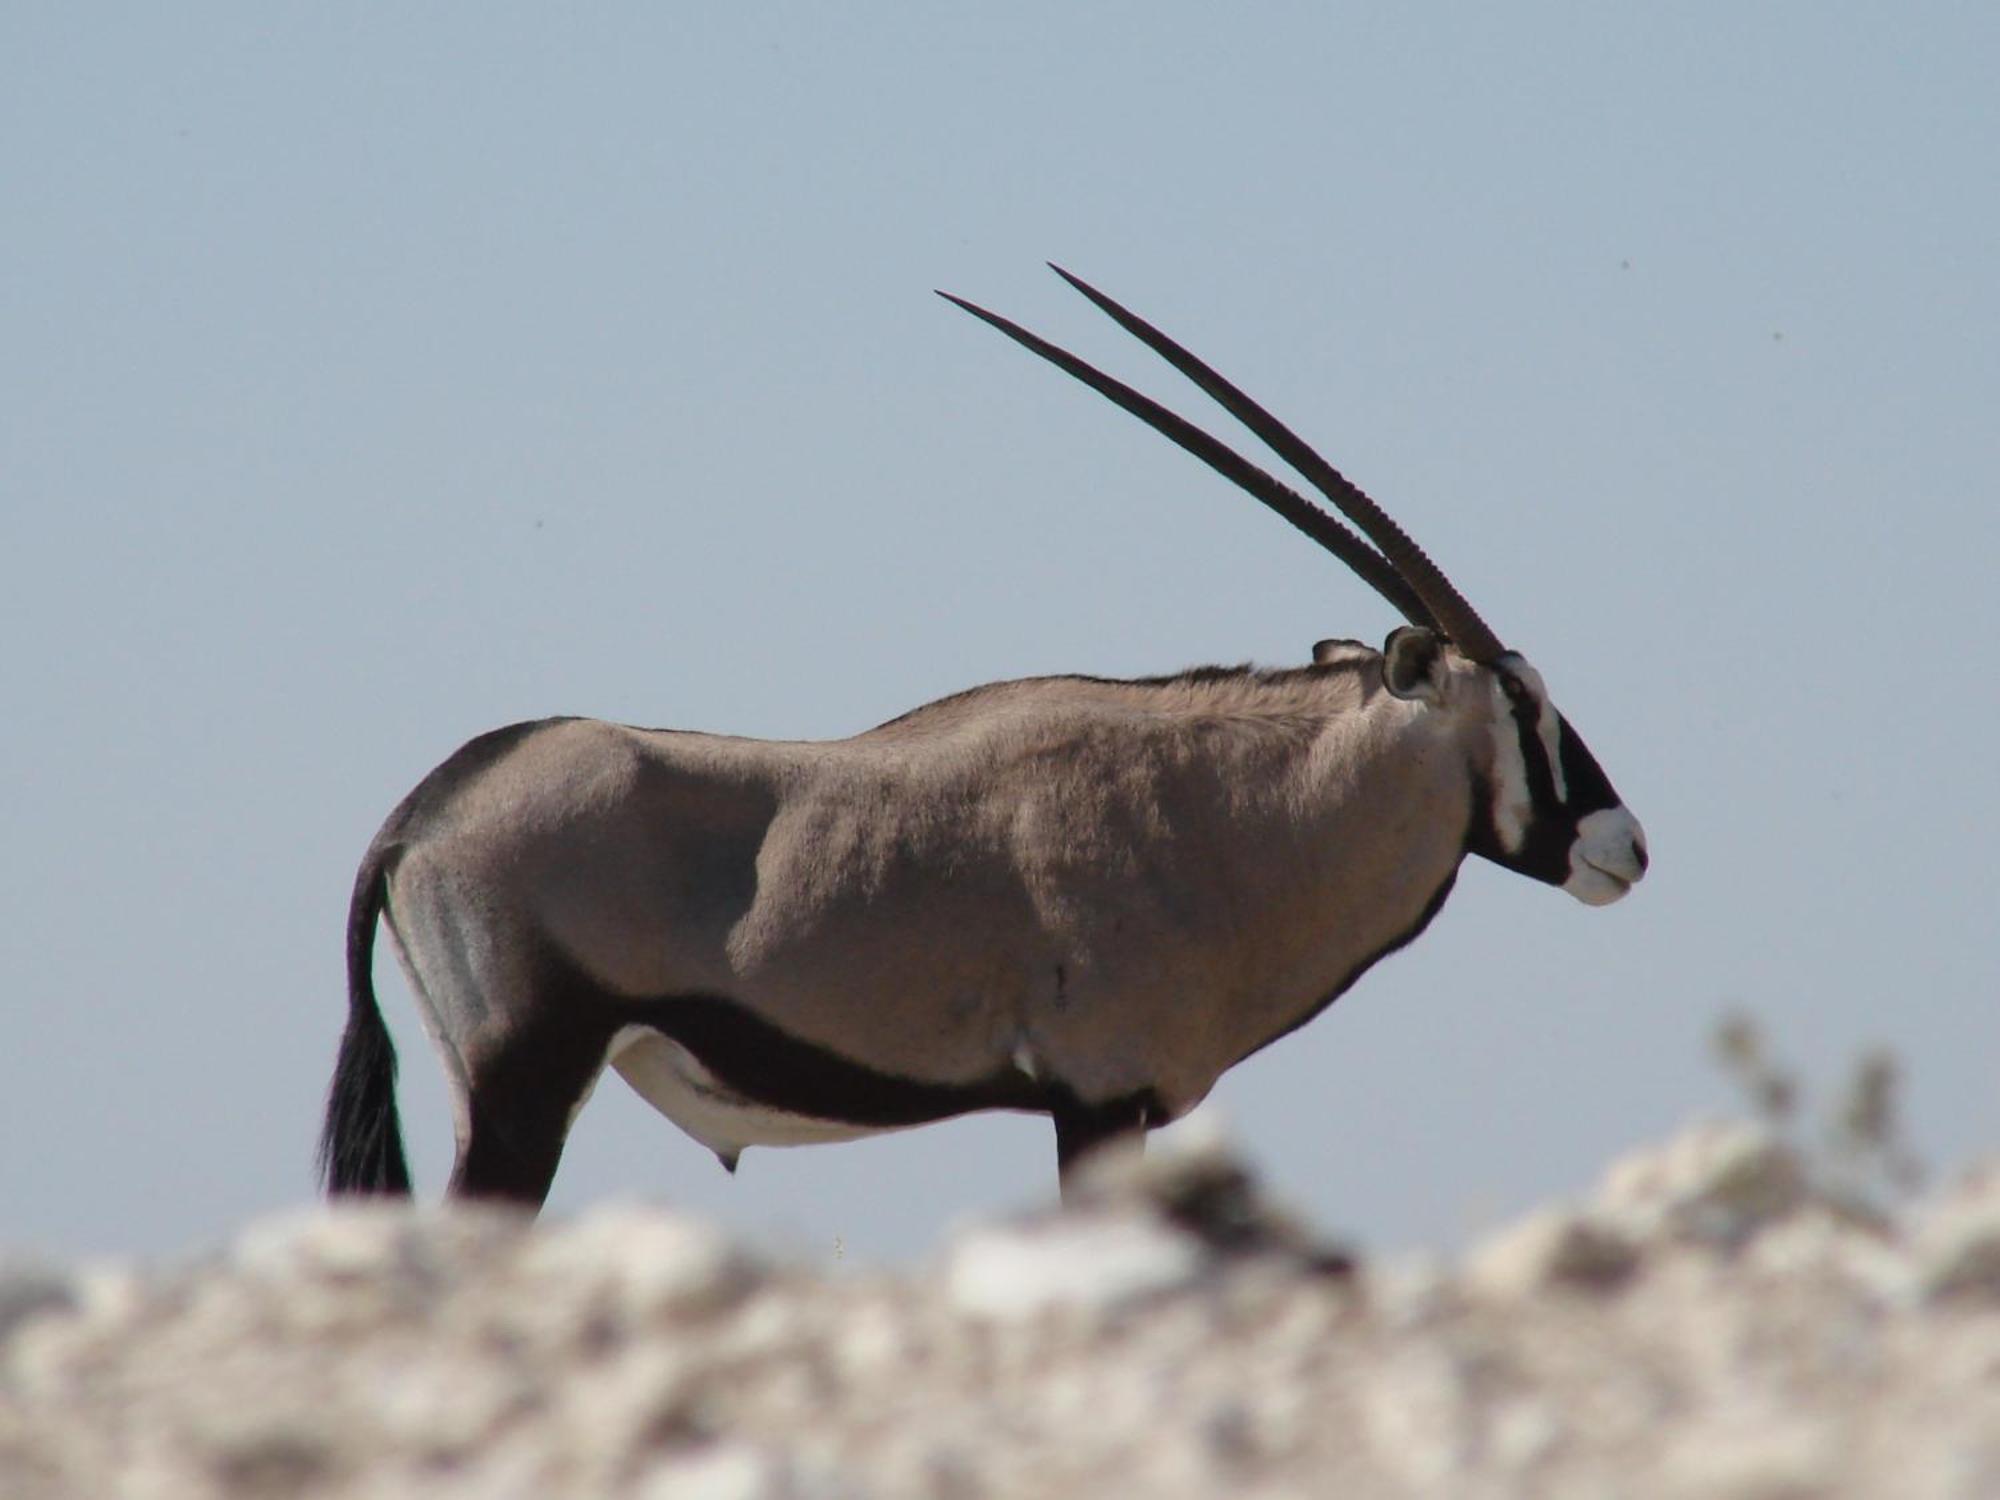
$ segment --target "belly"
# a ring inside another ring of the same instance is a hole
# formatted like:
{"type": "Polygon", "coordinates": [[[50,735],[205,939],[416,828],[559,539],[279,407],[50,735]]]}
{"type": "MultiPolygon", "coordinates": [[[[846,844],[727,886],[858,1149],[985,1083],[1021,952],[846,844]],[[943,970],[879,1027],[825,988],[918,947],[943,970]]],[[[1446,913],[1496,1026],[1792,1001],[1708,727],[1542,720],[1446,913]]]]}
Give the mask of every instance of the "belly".
{"type": "Polygon", "coordinates": [[[619,1027],[609,1049],[609,1061],[642,1097],[729,1164],[749,1145],[795,1145],[846,1140],[985,1109],[1041,1110],[1049,1107],[1048,1087],[1023,1064],[1012,1062],[972,1079],[944,1081],[866,1064],[793,1035],[733,1001],[713,996],[682,996],[635,1007],[647,1017],[619,1027]]]}
{"type": "Polygon", "coordinates": [[[752,1145],[802,1145],[855,1139],[897,1127],[818,1118],[742,1094],[714,1074],[685,1046],[648,1026],[624,1027],[612,1041],[610,1062],[627,1082],[648,1103],[715,1154],[732,1170],[742,1149],[752,1145]]]}

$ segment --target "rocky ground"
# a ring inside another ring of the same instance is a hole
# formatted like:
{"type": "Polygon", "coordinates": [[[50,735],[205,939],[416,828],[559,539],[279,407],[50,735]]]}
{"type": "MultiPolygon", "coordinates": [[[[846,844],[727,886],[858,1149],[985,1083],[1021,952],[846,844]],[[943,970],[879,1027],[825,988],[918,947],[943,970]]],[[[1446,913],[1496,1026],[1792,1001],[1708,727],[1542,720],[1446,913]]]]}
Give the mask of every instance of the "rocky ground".
{"type": "Polygon", "coordinates": [[[531,1227],[507,1216],[372,1205],[256,1223],[211,1261],[169,1270],[0,1268],[0,1494],[11,1500],[174,1500],[186,1496],[659,1497],[1284,1497],[2000,1497],[2000,1167],[1886,1222],[1844,1209],[1769,1135],[1713,1125],[1617,1164],[1589,1203],[1538,1213],[1451,1263],[1355,1265],[1273,1211],[1219,1148],[1107,1166],[1084,1205],[964,1234],[921,1273],[826,1276],[759,1261],[700,1223],[629,1206],[531,1227]]]}

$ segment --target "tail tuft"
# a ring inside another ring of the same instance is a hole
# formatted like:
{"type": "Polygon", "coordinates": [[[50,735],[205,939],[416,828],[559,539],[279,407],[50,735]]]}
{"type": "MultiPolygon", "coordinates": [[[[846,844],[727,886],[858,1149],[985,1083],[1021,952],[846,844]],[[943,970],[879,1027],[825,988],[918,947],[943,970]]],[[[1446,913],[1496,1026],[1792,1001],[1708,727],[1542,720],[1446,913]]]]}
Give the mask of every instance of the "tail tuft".
{"type": "Polygon", "coordinates": [[[385,899],[382,852],[372,848],[356,880],[347,935],[350,1011],[330,1089],[318,1154],[319,1171],[327,1194],[410,1194],[411,1186],[395,1095],[396,1055],[372,987],[372,957],[375,928],[385,899]]]}

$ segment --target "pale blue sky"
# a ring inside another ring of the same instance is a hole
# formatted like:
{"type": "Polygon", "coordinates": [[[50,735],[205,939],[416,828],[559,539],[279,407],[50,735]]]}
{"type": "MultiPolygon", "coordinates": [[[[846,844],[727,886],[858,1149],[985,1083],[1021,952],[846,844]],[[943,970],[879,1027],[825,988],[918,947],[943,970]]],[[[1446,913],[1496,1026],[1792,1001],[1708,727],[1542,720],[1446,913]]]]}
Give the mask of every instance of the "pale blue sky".
{"type": "MultiPolygon", "coordinates": [[[[383,815],[428,768],[475,731],[555,711],[778,736],[838,736],[975,681],[1049,671],[1142,674],[1202,661],[1298,662],[1321,635],[1383,636],[1390,612],[1337,565],[1158,438],[930,296],[939,285],[999,308],[1205,419],[1200,403],[1040,267],[1057,258],[1179,335],[1309,435],[1413,529],[1510,643],[1528,652],[1648,827],[1655,871],[1630,901],[1601,912],[1473,861],[1432,934],[1216,1092],[1253,1156],[1313,1217],[1379,1246],[1444,1240],[1588,1179],[1606,1157],[1725,1099],[1703,1049],[1722,1009],[1752,1007],[1817,1076],[1879,1039],[1906,1059],[1918,1143],[1949,1164],[2000,1136],[1995,641],[2000,348],[2000,13],[1977,6],[1197,6],[9,7],[0,18],[0,627],[0,1005],[0,1239],[58,1250],[177,1250],[301,1197],[342,1013],[341,932],[352,868],[383,815]]],[[[1054,1152],[1046,1122],[994,1116],[859,1145],[749,1154],[737,1180],[611,1079],[574,1135],[554,1205],[644,1191],[814,1253],[916,1254],[954,1217],[1047,1194],[1054,1152]]],[[[386,953],[380,969],[422,1192],[436,1194],[450,1155],[439,1075],[386,953]]]]}

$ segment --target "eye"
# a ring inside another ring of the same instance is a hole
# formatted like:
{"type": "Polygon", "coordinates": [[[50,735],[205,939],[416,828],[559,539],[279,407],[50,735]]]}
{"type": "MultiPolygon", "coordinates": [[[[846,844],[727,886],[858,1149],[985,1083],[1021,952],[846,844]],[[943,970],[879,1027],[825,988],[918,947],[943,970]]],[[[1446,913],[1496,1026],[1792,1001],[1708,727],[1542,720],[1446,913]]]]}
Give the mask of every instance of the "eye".
{"type": "Polygon", "coordinates": [[[1504,692],[1511,702],[1519,704],[1527,700],[1528,694],[1524,685],[1516,678],[1506,675],[1501,675],[1500,680],[1504,692]]]}

